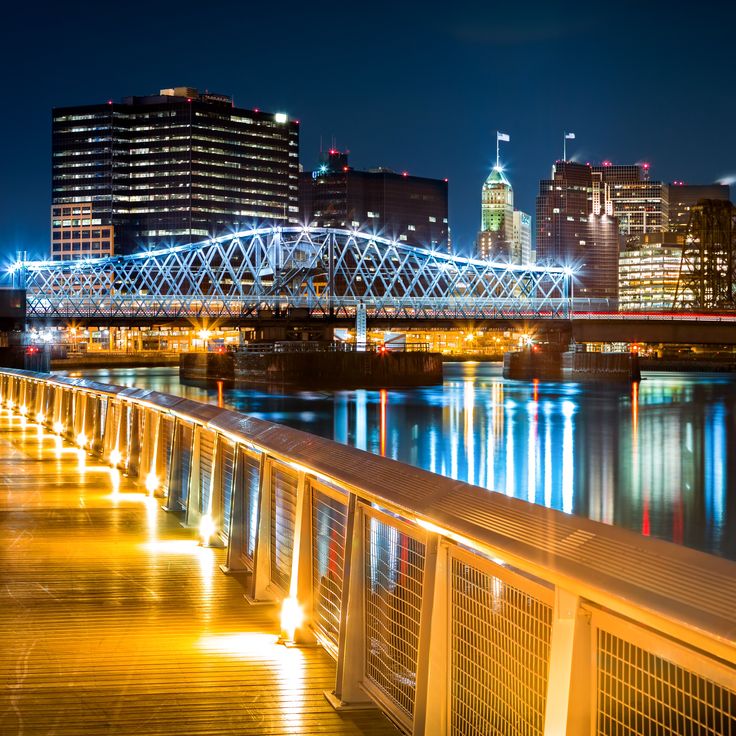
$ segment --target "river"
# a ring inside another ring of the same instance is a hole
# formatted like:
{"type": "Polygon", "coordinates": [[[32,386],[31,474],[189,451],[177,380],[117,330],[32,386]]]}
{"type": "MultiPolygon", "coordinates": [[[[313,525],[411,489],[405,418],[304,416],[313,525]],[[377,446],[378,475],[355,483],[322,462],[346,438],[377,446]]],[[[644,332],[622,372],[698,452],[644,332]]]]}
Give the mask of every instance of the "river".
{"type": "Polygon", "coordinates": [[[446,363],[443,386],[399,390],[303,391],[268,393],[253,389],[181,385],[176,368],[113,369],[85,371],[84,375],[99,381],[151,389],[220,404],[270,421],[282,423],[518,498],[696,548],[736,560],[736,375],[648,373],[639,385],[505,380],[497,363],[446,363]]]}

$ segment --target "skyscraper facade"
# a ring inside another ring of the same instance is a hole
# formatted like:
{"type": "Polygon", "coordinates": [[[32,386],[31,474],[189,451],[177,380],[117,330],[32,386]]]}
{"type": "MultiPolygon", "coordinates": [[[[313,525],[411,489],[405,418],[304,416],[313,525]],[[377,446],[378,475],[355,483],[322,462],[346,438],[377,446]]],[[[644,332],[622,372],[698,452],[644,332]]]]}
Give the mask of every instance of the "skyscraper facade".
{"type": "Polygon", "coordinates": [[[728,201],[730,197],[730,186],[720,184],[702,185],[690,185],[679,182],[673,182],[669,187],[669,206],[668,229],[676,233],[687,233],[692,209],[700,200],[715,200],[728,201]]]}
{"type": "Polygon", "coordinates": [[[297,224],[298,216],[299,125],[285,115],[235,108],[232,98],[182,87],[162,90],[155,96],[123,98],[123,102],[55,108],[52,115],[52,257],[63,259],[99,255],[104,252],[129,253],[151,245],[190,243],[238,228],[269,224],[297,224]],[[92,227],[109,231],[106,239],[92,237],[92,227]],[[94,242],[110,244],[106,251],[92,249],[94,242]],[[64,216],[67,209],[79,209],[80,215],[64,216]],[[80,211],[89,209],[87,218],[80,211]]]}
{"type": "Polygon", "coordinates": [[[449,247],[448,212],[448,181],[408,175],[381,168],[359,171],[349,166],[347,153],[332,149],[322,154],[319,165],[313,172],[301,172],[299,183],[299,209],[300,221],[307,225],[366,231],[412,245],[446,251],[449,247]]]}
{"type": "Polygon", "coordinates": [[[491,171],[483,184],[481,192],[481,228],[477,236],[476,251],[478,257],[485,260],[499,260],[514,263],[529,263],[531,259],[531,216],[514,209],[514,200],[513,189],[502,167],[498,163],[491,171]]]}
{"type": "Polygon", "coordinates": [[[574,294],[577,299],[605,299],[613,307],[618,293],[618,261],[619,247],[618,224],[616,217],[603,213],[592,212],[593,174],[590,165],[558,160],[553,167],[551,179],[541,180],[537,202],[537,231],[536,252],[537,262],[567,266],[577,269],[574,281],[574,294]]]}
{"type": "Polygon", "coordinates": [[[593,214],[610,214],[617,218],[621,235],[625,242],[635,242],[639,236],[648,233],[661,232],[667,229],[668,213],[668,186],[662,182],[649,180],[650,164],[617,165],[605,161],[602,165],[591,166],[593,181],[591,194],[593,214]]]}

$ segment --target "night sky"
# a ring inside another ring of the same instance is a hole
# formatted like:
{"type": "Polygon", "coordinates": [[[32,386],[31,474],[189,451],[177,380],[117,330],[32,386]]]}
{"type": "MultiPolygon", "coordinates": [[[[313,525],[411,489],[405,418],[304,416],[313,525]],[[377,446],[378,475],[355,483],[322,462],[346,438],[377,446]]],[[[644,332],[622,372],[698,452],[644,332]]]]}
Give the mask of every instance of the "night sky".
{"type": "Polygon", "coordinates": [[[450,223],[456,248],[468,247],[480,223],[480,187],[494,159],[496,129],[512,136],[502,153],[516,195],[516,206],[533,214],[538,182],[561,155],[563,130],[578,135],[570,150],[581,161],[651,162],[653,178],[704,184],[736,175],[736,163],[733,29],[736,25],[736,3],[724,1],[548,2],[363,2],[359,3],[223,2],[71,2],[65,3],[13,3],[0,24],[0,60],[3,80],[1,128],[0,251],[8,253],[20,248],[39,253],[48,250],[50,187],[50,114],[52,106],[90,103],[158,92],[160,88],[187,85],[233,95],[238,106],[286,112],[301,121],[301,162],[310,169],[316,161],[321,138],[351,152],[351,164],[359,169],[380,165],[450,181],[450,223]]]}

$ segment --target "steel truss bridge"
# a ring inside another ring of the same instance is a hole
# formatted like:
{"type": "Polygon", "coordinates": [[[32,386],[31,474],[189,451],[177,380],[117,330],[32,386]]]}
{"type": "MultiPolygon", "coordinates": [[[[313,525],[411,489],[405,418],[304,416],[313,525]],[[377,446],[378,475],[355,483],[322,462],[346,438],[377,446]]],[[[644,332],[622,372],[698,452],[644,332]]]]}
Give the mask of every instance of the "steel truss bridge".
{"type": "Polygon", "coordinates": [[[299,310],[309,317],[353,318],[363,306],[368,317],[434,319],[566,319],[569,315],[572,273],[570,269],[512,265],[474,260],[428,250],[364,233],[333,229],[290,227],[249,230],[193,244],[157,249],[133,255],[69,261],[23,261],[12,266],[14,285],[26,289],[28,320],[108,319],[112,320],[203,319],[238,321],[255,317],[264,310],[299,310]]]}

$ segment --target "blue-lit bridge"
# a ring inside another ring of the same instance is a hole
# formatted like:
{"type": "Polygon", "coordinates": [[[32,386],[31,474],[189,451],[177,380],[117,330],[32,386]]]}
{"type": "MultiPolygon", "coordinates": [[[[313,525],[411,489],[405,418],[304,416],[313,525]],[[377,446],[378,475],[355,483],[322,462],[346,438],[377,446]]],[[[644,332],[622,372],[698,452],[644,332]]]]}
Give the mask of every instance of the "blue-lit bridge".
{"type": "Polygon", "coordinates": [[[736,736],[736,563],[525,502],[236,412],[156,392],[4,369],[0,373],[0,527],[1,733],[16,734],[374,734],[396,733],[382,711],[402,732],[420,736],[698,734],[736,736]]]}
{"type": "Polygon", "coordinates": [[[70,261],[22,261],[12,267],[15,285],[26,288],[28,317],[32,321],[75,320],[128,320],[134,322],[198,319],[243,321],[266,311],[300,310],[310,317],[354,318],[359,305],[364,305],[368,318],[409,319],[489,319],[504,318],[565,319],[568,315],[572,272],[568,269],[489,263],[426,250],[364,233],[327,229],[293,227],[250,230],[189,245],[165,248],[128,256],[70,261]]]}

